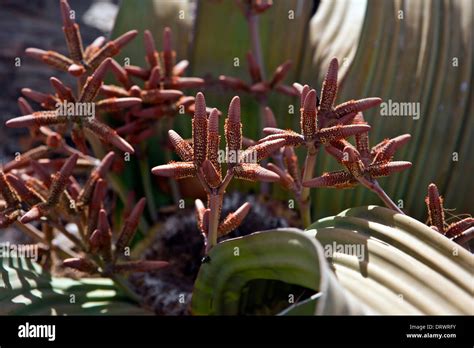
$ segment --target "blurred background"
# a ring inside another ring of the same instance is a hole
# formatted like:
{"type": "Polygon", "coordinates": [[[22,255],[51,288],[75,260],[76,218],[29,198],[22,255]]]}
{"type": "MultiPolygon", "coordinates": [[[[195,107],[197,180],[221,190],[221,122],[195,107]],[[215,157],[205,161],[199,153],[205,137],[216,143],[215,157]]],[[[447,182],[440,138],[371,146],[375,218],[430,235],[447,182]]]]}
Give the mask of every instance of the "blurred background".
{"type": "MultiPolygon", "coordinates": [[[[337,102],[376,96],[399,103],[414,102],[420,105],[420,117],[416,120],[411,117],[382,117],[378,108],[364,114],[371,126],[371,145],[403,133],[410,133],[413,139],[397,153],[396,159],[412,161],[414,167],[380,182],[395,202],[401,202],[405,212],[424,222],[427,216],[424,200],[428,183],[435,182],[444,196],[446,208],[457,208],[452,214],[473,213],[474,128],[472,83],[474,62],[473,45],[473,0],[393,1],[359,0],[314,1],[308,0],[275,1],[274,6],[260,16],[260,31],[264,64],[268,76],[280,64],[290,58],[294,65],[285,82],[290,84],[296,81],[309,84],[319,92],[331,57],[338,57],[340,64],[340,89],[337,102]]],[[[212,81],[222,74],[248,79],[245,55],[250,48],[249,35],[245,20],[234,1],[204,0],[79,1],[70,0],[71,7],[76,11],[84,42],[89,43],[99,35],[117,36],[131,29],[139,29],[140,35],[116,58],[122,65],[126,58],[133,65],[144,66],[143,30],[150,28],[161,50],[163,27],[170,26],[173,30],[173,43],[179,59],[188,59],[191,64],[186,75],[202,77],[212,81]],[[234,58],[239,58],[240,66],[234,66],[234,58]]],[[[25,47],[36,47],[67,52],[61,28],[58,2],[53,0],[0,1],[0,120],[0,155],[6,160],[21,148],[21,130],[7,129],[3,126],[4,120],[20,113],[15,103],[23,86],[49,92],[49,76],[67,77],[23,55],[25,47]],[[20,68],[14,66],[16,56],[22,59],[20,68]]],[[[350,190],[313,189],[313,219],[336,214],[347,208],[367,204],[382,204],[375,195],[362,188],[350,190]]],[[[299,129],[299,100],[277,94],[268,99],[281,128],[299,129]]],[[[241,95],[244,135],[253,138],[261,136],[257,102],[249,95],[241,95]]],[[[214,85],[205,90],[207,104],[225,111],[233,93],[214,85]]],[[[323,152],[317,162],[316,175],[339,168],[337,163],[323,152]]],[[[185,135],[190,135],[190,118],[177,116],[174,126],[185,135]]],[[[281,201],[290,198],[287,193],[275,187],[275,193],[281,201]]],[[[156,154],[148,159],[150,166],[159,164],[162,159],[156,154]]],[[[239,184],[233,189],[256,190],[256,186],[239,184]]]]}
{"type": "MultiPolygon", "coordinates": [[[[67,52],[67,47],[61,27],[61,20],[59,8],[59,1],[53,0],[14,0],[10,1],[0,0],[0,83],[2,87],[0,91],[0,120],[2,125],[0,129],[0,156],[7,158],[12,158],[14,153],[22,150],[20,135],[26,133],[21,129],[5,129],[4,121],[19,113],[16,101],[21,94],[21,88],[30,88],[41,91],[52,91],[48,80],[50,76],[55,76],[70,83],[74,81],[68,74],[53,69],[24,55],[25,49],[29,47],[57,50],[61,52],[67,52]],[[20,66],[15,66],[16,58],[20,58],[20,66]]],[[[83,1],[71,0],[70,3],[72,8],[76,13],[77,20],[80,25],[83,39],[86,43],[90,43],[97,37],[101,35],[107,35],[111,32],[118,10],[118,1],[88,0],[83,1]]]]}

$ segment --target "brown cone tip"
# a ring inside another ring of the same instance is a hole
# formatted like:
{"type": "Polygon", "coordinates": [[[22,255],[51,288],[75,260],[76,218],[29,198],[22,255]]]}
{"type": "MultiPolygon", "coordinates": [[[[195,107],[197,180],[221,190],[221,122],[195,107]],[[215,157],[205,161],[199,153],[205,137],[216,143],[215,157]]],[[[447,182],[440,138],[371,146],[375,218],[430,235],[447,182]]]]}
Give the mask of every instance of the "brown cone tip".
{"type": "Polygon", "coordinates": [[[251,204],[247,202],[246,202],[235,211],[234,214],[238,216],[243,219],[249,212],[251,208],[251,204]]]}
{"type": "Polygon", "coordinates": [[[179,76],[183,74],[189,65],[189,61],[187,60],[180,60],[173,68],[173,75],[175,75],[179,76]]]}
{"type": "Polygon", "coordinates": [[[313,89],[311,89],[307,94],[304,101],[303,107],[305,112],[311,112],[315,111],[316,107],[316,102],[317,98],[316,91],[313,89]]]}
{"type": "Polygon", "coordinates": [[[175,145],[184,140],[177,132],[171,129],[171,130],[168,131],[168,135],[170,140],[173,145],[175,145]]]}
{"type": "Polygon", "coordinates": [[[235,123],[240,123],[241,114],[240,99],[238,96],[234,96],[229,105],[228,114],[228,116],[229,120],[235,123]]]}
{"type": "Polygon", "coordinates": [[[286,131],[282,129],[273,127],[266,127],[263,129],[263,133],[267,135],[280,134],[284,134],[286,131]]]}
{"type": "Polygon", "coordinates": [[[26,186],[19,178],[14,175],[10,173],[9,172],[6,176],[7,181],[18,194],[20,196],[25,196],[29,194],[28,188],[26,186]]]}
{"type": "Polygon", "coordinates": [[[100,207],[101,203],[105,197],[107,188],[107,184],[105,180],[99,178],[96,183],[94,187],[93,193],[92,195],[91,210],[95,210],[95,211],[100,207]]]}
{"type": "Polygon", "coordinates": [[[157,65],[151,69],[150,76],[148,79],[149,88],[156,88],[158,85],[160,81],[161,77],[161,68],[157,65]]]}
{"type": "Polygon", "coordinates": [[[108,233],[109,227],[108,219],[107,218],[107,214],[105,210],[103,209],[102,209],[99,211],[98,228],[102,233],[108,233]]]}
{"type": "Polygon", "coordinates": [[[63,24],[65,27],[72,26],[74,23],[74,19],[73,21],[70,15],[71,11],[71,10],[70,6],[66,0],[61,0],[60,5],[61,14],[62,18],[63,24]]]}
{"type": "MultiPolygon", "coordinates": [[[[280,180],[280,175],[274,171],[267,169],[263,167],[259,166],[256,170],[256,176],[257,180],[267,182],[276,182],[280,180]]],[[[274,167],[279,169],[276,165],[274,167]]]]}
{"type": "Polygon", "coordinates": [[[437,187],[436,184],[432,183],[430,183],[428,187],[428,191],[434,195],[439,196],[439,192],[437,187]]]}
{"type": "Polygon", "coordinates": [[[302,86],[300,94],[300,107],[302,108],[304,107],[304,103],[307,95],[310,89],[311,88],[307,85],[303,85],[305,86],[302,86]]]}
{"type": "Polygon", "coordinates": [[[156,51],[155,44],[153,37],[150,31],[151,30],[145,30],[144,33],[144,39],[145,49],[147,53],[151,54],[156,51]]]}
{"type": "Polygon", "coordinates": [[[60,171],[62,174],[68,177],[70,176],[77,162],[79,156],[76,152],[75,154],[71,155],[65,162],[61,168],[60,171]]]}
{"type": "Polygon", "coordinates": [[[74,63],[69,66],[68,71],[71,75],[76,76],[76,77],[81,75],[85,72],[85,68],[81,65],[74,63]]]}
{"type": "Polygon", "coordinates": [[[199,214],[203,213],[206,208],[205,208],[204,204],[201,199],[196,199],[195,202],[195,208],[199,214]]]}
{"type": "Polygon", "coordinates": [[[33,115],[26,115],[24,116],[16,117],[12,119],[6,121],[5,124],[7,127],[14,128],[30,127],[36,124],[36,117],[33,115]]]}
{"type": "Polygon", "coordinates": [[[98,48],[102,46],[104,44],[106,40],[104,36],[99,36],[88,46],[90,47],[94,47],[98,48]]]}
{"type": "Polygon", "coordinates": [[[41,103],[47,100],[48,99],[48,95],[31,89],[29,88],[22,88],[21,91],[22,94],[28,98],[29,98],[36,102],[41,103]]]}
{"type": "Polygon", "coordinates": [[[169,27],[165,27],[163,33],[163,50],[166,51],[170,51],[172,46],[171,40],[172,38],[172,32],[170,28],[169,27]]]}
{"type": "Polygon", "coordinates": [[[94,79],[101,81],[103,80],[108,69],[112,61],[112,59],[110,58],[108,58],[104,60],[95,71],[93,75],[92,75],[94,79]]]}
{"type": "Polygon", "coordinates": [[[116,39],[114,41],[115,44],[120,48],[124,47],[125,45],[137,36],[138,32],[137,30],[131,30],[122,35],[116,39]]]}
{"type": "Polygon", "coordinates": [[[27,48],[25,51],[26,54],[30,57],[35,59],[42,60],[43,56],[48,52],[46,51],[41,49],[35,48],[27,48]]]}
{"type": "Polygon", "coordinates": [[[219,113],[217,109],[215,108],[213,108],[210,113],[209,117],[208,130],[209,132],[213,132],[218,133],[219,121],[219,113]]]}
{"type": "Polygon", "coordinates": [[[216,187],[221,183],[221,179],[219,173],[216,169],[212,163],[212,162],[207,159],[203,162],[202,166],[203,172],[206,179],[211,187],[216,187]]]}
{"type": "Polygon", "coordinates": [[[35,206],[32,208],[20,218],[20,222],[24,224],[37,220],[41,217],[41,213],[38,207],[35,206]]]}
{"type": "Polygon", "coordinates": [[[293,88],[295,88],[298,93],[301,94],[303,87],[304,86],[299,83],[296,82],[292,84],[293,88]]]}
{"type": "Polygon", "coordinates": [[[95,265],[90,261],[86,259],[82,258],[70,258],[63,260],[62,264],[62,266],[72,268],[83,272],[92,273],[97,269],[95,265]]]}
{"type": "Polygon", "coordinates": [[[138,105],[142,103],[142,101],[140,98],[132,97],[126,97],[122,98],[118,98],[114,100],[115,105],[120,108],[128,108],[133,106],[138,105]]]}
{"type": "Polygon", "coordinates": [[[146,204],[146,200],[145,198],[141,198],[133,209],[128,218],[126,219],[137,224],[139,219],[142,214],[146,204]]]}
{"type": "Polygon", "coordinates": [[[411,135],[409,134],[404,134],[399,136],[398,136],[392,139],[393,140],[398,144],[397,148],[402,146],[408,142],[411,138],[411,135]]]}
{"type": "Polygon", "coordinates": [[[401,171],[409,168],[412,167],[412,163],[408,161],[394,161],[390,162],[386,165],[395,171],[401,171]]]}
{"type": "Polygon", "coordinates": [[[135,151],[133,147],[127,141],[116,134],[115,136],[112,136],[108,138],[107,139],[108,142],[124,152],[133,154],[135,151]]]}
{"type": "Polygon", "coordinates": [[[195,100],[195,117],[207,117],[206,108],[206,103],[204,95],[202,92],[198,92],[196,95],[195,100]]]}
{"type": "Polygon", "coordinates": [[[71,93],[71,90],[66,86],[62,83],[62,81],[55,77],[50,77],[50,82],[54,89],[63,94],[70,93],[71,93]]]}
{"type": "Polygon", "coordinates": [[[121,66],[120,65],[116,60],[112,58],[111,61],[110,67],[118,76],[119,74],[121,79],[126,79],[127,77],[127,73],[125,69],[121,66]]]}
{"type": "Polygon", "coordinates": [[[330,62],[326,77],[327,80],[337,80],[338,74],[338,69],[339,67],[337,58],[332,58],[330,62]]]}
{"type": "Polygon", "coordinates": [[[176,166],[173,164],[164,164],[166,165],[161,165],[153,167],[151,170],[152,174],[159,176],[169,177],[173,177],[176,171],[176,166]]]}
{"type": "Polygon", "coordinates": [[[21,97],[19,97],[17,101],[19,107],[21,112],[23,115],[32,114],[34,111],[29,103],[25,98],[21,97]]]}

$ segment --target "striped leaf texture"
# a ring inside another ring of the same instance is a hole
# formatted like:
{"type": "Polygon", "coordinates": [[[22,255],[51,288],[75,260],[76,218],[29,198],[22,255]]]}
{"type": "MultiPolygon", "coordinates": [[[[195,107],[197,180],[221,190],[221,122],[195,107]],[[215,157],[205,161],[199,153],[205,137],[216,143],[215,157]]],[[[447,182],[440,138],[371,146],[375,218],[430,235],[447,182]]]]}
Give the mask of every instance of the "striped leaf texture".
{"type": "Polygon", "coordinates": [[[129,300],[114,284],[110,279],[100,278],[85,278],[78,280],[53,276],[47,272],[39,265],[29,258],[0,258],[0,271],[2,275],[0,279],[0,315],[145,315],[150,313],[129,300]]]}
{"type": "Polygon", "coordinates": [[[381,207],[369,206],[349,209],[335,216],[322,219],[310,226],[307,232],[321,243],[324,250],[335,245],[348,245],[353,248],[340,251],[334,248],[329,260],[341,285],[351,294],[366,305],[373,311],[383,314],[426,314],[430,315],[451,314],[474,314],[474,309],[472,305],[474,270],[474,256],[465,249],[417,220],[381,207]],[[362,250],[361,254],[354,255],[353,250],[362,250]]]}
{"type": "MultiPolygon", "coordinates": [[[[347,315],[372,313],[389,315],[402,314],[424,314],[433,315],[456,314],[474,314],[472,303],[472,288],[474,256],[460,246],[418,221],[385,208],[373,206],[348,209],[337,215],[319,220],[305,231],[288,229],[260,232],[247,236],[225,241],[212,249],[209,255],[210,260],[201,267],[195,286],[192,303],[193,313],[201,315],[225,315],[248,314],[241,309],[251,307],[248,303],[262,303],[268,298],[268,291],[255,292],[250,297],[246,285],[256,280],[278,281],[303,287],[313,291],[312,296],[292,304],[278,314],[285,315],[328,315],[343,314],[347,315]]],[[[285,287],[288,295],[293,289],[285,287]]]]}
{"type": "MultiPolygon", "coordinates": [[[[268,300],[268,293],[278,291],[274,289],[268,289],[269,284],[275,287],[282,286],[280,282],[276,286],[272,280],[305,288],[319,293],[305,301],[306,307],[299,303],[285,310],[283,314],[297,314],[302,311],[310,315],[316,314],[321,315],[365,314],[370,312],[340,286],[323,255],[323,251],[320,244],[312,237],[297,229],[278,229],[271,231],[258,232],[248,236],[225,241],[212,249],[209,255],[210,261],[202,265],[194,289],[192,301],[192,310],[194,315],[239,315],[248,314],[242,309],[268,300]],[[246,285],[255,280],[267,281],[267,290],[263,285],[261,291],[254,291],[255,296],[249,296],[246,292],[246,285]]],[[[297,294],[292,287],[285,287],[286,293],[282,296],[287,302],[294,297],[296,302],[297,294]]]]}

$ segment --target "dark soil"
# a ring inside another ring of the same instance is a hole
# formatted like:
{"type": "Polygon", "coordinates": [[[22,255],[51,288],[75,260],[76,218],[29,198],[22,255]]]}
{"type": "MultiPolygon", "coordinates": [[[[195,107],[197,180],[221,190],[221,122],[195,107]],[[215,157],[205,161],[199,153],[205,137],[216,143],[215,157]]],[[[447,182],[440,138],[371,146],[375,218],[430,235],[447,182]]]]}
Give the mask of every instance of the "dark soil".
{"type": "MultiPolygon", "coordinates": [[[[198,273],[204,253],[203,248],[203,238],[197,227],[195,214],[193,210],[185,210],[169,218],[158,232],[156,237],[149,250],[145,253],[144,258],[150,260],[166,260],[170,262],[170,266],[160,271],[132,275],[131,280],[135,287],[135,291],[142,296],[146,305],[152,308],[158,315],[185,315],[190,314],[190,304],[193,285],[198,273]]],[[[252,203],[252,208],[240,227],[220,240],[247,235],[254,232],[290,226],[294,225],[295,213],[287,209],[281,204],[273,202],[267,202],[260,197],[253,195],[246,196],[236,192],[226,196],[223,209],[223,216],[236,209],[245,202],[252,203]]]]}

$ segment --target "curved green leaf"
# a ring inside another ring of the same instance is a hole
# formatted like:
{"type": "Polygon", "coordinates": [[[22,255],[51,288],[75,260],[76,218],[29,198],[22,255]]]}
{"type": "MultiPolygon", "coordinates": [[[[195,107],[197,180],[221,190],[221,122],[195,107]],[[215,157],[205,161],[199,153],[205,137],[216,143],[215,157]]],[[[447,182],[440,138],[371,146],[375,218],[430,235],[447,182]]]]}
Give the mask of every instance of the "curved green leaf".
{"type": "MultiPolygon", "coordinates": [[[[249,281],[258,279],[277,280],[307,288],[320,293],[316,304],[310,314],[361,314],[369,312],[359,302],[344,292],[337,282],[323,255],[323,251],[318,242],[301,231],[296,229],[279,229],[270,231],[259,232],[243,237],[225,241],[212,249],[210,253],[210,262],[202,264],[193,292],[192,307],[193,313],[199,315],[233,315],[244,314],[239,312],[239,304],[242,299],[242,291],[249,281]]],[[[246,299],[250,300],[262,300],[266,299],[246,299]]]]}
{"type": "Polygon", "coordinates": [[[0,258],[0,315],[128,315],[144,315],[150,313],[129,300],[125,295],[118,290],[110,279],[98,278],[92,278],[77,280],[52,276],[32,260],[24,258],[0,258]]]}
{"type": "Polygon", "coordinates": [[[474,256],[460,246],[415,219],[381,207],[370,206],[350,209],[336,216],[323,219],[310,226],[306,233],[315,237],[323,246],[325,252],[331,254],[329,259],[341,284],[355,297],[375,311],[384,314],[473,314],[474,256]],[[362,254],[355,255],[355,250],[363,250],[362,254]]]}
{"type": "Polygon", "coordinates": [[[211,261],[202,266],[196,282],[192,305],[194,314],[245,314],[240,311],[242,301],[265,302],[263,291],[252,296],[245,292],[246,285],[256,280],[276,280],[310,289],[316,293],[309,298],[289,306],[279,315],[350,314],[370,313],[391,314],[473,314],[474,256],[460,246],[418,221],[385,208],[370,206],[346,210],[338,215],[320,220],[304,232],[294,229],[285,229],[262,232],[224,242],[215,247],[210,253],[211,261]]]}

